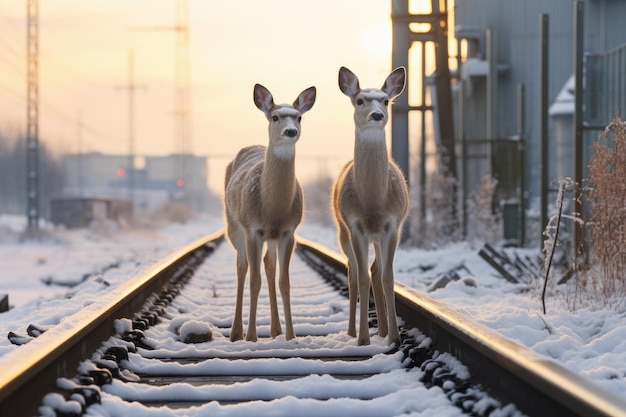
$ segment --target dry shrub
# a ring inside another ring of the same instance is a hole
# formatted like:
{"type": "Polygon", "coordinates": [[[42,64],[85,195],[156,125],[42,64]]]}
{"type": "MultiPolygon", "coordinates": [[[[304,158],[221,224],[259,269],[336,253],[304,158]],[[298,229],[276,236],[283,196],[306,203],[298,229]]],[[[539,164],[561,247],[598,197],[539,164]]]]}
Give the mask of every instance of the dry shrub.
{"type": "MultiPolygon", "coordinates": [[[[569,247],[569,251],[573,258],[571,265],[559,281],[559,284],[567,279],[567,286],[556,290],[562,294],[569,310],[575,310],[580,307],[593,308],[610,308],[622,311],[626,306],[626,126],[618,116],[607,127],[603,135],[593,146],[593,155],[588,166],[589,172],[588,185],[582,189],[576,183],[573,191],[576,198],[588,203],[591,215],[587,221],[581,218],[579,213],[563,214],[563,218],[577,223],[582,227],[583,241],[580,248],[569,247]]],[[[551,223],[546,228],[546,232],[552,227],[560,227],[551,223]]],[[[560,242],[551,242],[556,246],[560,242]]]]}
{"type": "Polygon", "coordinates": [[[618,116],[607,127],[603,136],[606,140],[593,144],[594,154],[589,164],[590,182],[589,199],[592,210],[592,214],[589,225],[591,230],[591,240],[590,263],[593,267],[586,273],[585,281],[598,295],[607,301],[613,297],[622,298],[626,293],[626,126],[618,116]]]}
{"type": "Polygon", "coordinates": [[[435,170],[428,178],[426,201],[427,210],[425,219],[421,219],[419,205],[413,205],[410,210],[410,233],[409,244],[426,249],[435,249],[461,240],[462,232],[458,226],[458,222],[455,216],[455,205],[454,196],[455,178],[435,170]]]}
{"type": "Polygon", "coordinates": [[[498,181],[490,176],[482,176],[479,191],[467,199],[467,212],[472,214],[467,218],[467,240],[474,246],[480,246],[485,243],[496,244],[501,241],[502,222],[500,213],[494,210],[494,199],[498,181]]]}
{"type": "Polygon", "coordinates": [[[152,228],[161,226],[165,224],[176,223],[184,224],[194,216],[193,210],[186,204],[179,202],[167,202],[158,207],[151,212],[134,216],[133,223],[135,226],[152,228]]]}

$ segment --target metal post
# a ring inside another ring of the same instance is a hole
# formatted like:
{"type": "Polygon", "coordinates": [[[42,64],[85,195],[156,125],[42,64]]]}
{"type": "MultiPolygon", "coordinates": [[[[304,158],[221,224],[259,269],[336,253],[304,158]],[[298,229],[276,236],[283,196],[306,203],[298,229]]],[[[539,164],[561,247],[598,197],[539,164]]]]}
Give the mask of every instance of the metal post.
{"type": "MultiPolygon", "coordinates": [[[[409,155],[408,132],[408,87],[400,96],[395,98],[395,102],[392,108],[391,131],[391,147],[392,157],[398,164],[402,170],[408,183],[409,183],[409,155]]],[[[408,53],[411,45],[410,34],[410,30],[406,18],[409,14],[409,9],[408,0],[392,0],[392,12],[391,10],[392,24],[393,47],[392,56],[392,68],[403,66],[408,70],[408,53]]],[[[409,84],[409,78],[407,74],[407,84],[409,84]]]]}
{"type": "Polygon", "coordinates": [[[486,123],[487,149],[487,157],[489,164],[490,172],[492,172],[492,143],[498,137],[497,128],[498,109],[497,104],[497,80],[498,76],[497,61],[496,36],[494,30],[488,29],[486,33],[486,54],[488,70],[487,77],[487,119],[486,123]]]}
{"type": "MultiPolygon", "coordinates": [[[[548,153],[549,147],[548,140],[548,107],[549,53],[549,16],[546,14],[540,14],[540,58],[540,66],[539,70],[540,74],[540,107],[539,115],[541,152],[540,175],[540,212],[541,230],[542,234],[548,223],[548,185],[549,181],[548,176],[548,153]]],[[[541,237],[541,244],[543,248],[545,240],[541,237]]]]}
{"type": "MultiPolygon", "coordinates": [[[[426,110],[423,109],[420,113],[421,118],[420,145],[420,214],[420,218],[423,222],[426,218],[427,209],[426,211],[427,201],[426,197],[427,193],[427,172],[426,167],[427,163],[426,158],[426,140],[427,136],[426,129],[426,110]]],[[[426,85],[425,81],[426,77],[426,43],[421,43],[421,71],[420,75],[421,97],[421,105],[426,106],[426,85]]]]}
{"type": "Polygon", "coordinates": [[[27,168],[27,208],[28,230],[31,232],[37,231],[39,227],[39,207],[40,203],[39,194],[39,147],[38,124],[38,40],[39,36],[38,31],[38,0],[28,0],[27,5],[27,132],[26,136],[27,144],[26,148],[27,168]]]}
{"type": "Polygon", "coordinates": [[[518,114],[517,120],[518,128],[518,137],[519,181],[518,199],[519,203],[518,216],[519,224],[518,228],[519,246],[525,246],[526,213],[525,194],[526,185],[524,176],[525,172],[525,90],[524,85],[520,83],[518,86],[517,102],[518,114]]]}
{"type": "Polygon", "coordinates": [[[459,79],[458,83],[457,110],[457,128],[458,126],[457,134],[461,144],[461,168],[462,190],[461,196],[462,218],[462,228],[463,238],[467,238],[468,212],[467,201],[469,193],[468,164],[468,144],[464,132],[465,132],[464,113],[465,88],[463,80],[459,79]]]}
{"type": "MultiPolygon", "coordinates": [[[[575,154],[574,168],[575,182],[582,187],[583,171],[583,62],[584,44],[583,40],[584,28],[584,4],[581,0],[574,3],[574,66],[575,88],[575,97],[574,120],[575,137],[574,156],[575,154]]],[[[584,233],[583,227],[580,222],[576,222],[574,237],[574,244],[575,256],[581,254],[583,245],[584,233]]],[[[574,207],[575,214],[583,218],[583,207],[581,198],[575,198],[574,207]]]]}
{"type": "MultiPolygon", "coordinates": [[[[395,68],[402,66],[407,69],[407,87],[403,93],[394,99],[394,103],[392,107],[391,130],[391,151],[392,157],[399,166],[403,173],[407,182],[407,185],[411,191],[410,183],[408,117],[409,110],[408,95],[408,86],[410,86],[408,71],[409,67],[408,62],[408,55],[411,44],[409,24],[406,20],[409,14],[409,9],[408,0],[391,0],[392,4],[391,16],[392,20],[392,40],[393,44],[392,53],[392,67],[395,68]]],[[[410,237],[410,215],[405,222],[402,234],[402,242],[410,237]]]]}
{"type": "MultiPolygon", "coordinates": [[[[447,12],[446,1],[432,0],[431,2],[433,14],[440,17],[433,29],[435,37],[435,49],[436,75],[435,79],[437,95],[437,107],[438,120],[436,120],[440,132],[442,145],[445,150],[445,155],[446,160],[442,161],[447,170],[446,174],[456,180],[457,176],[456,156],[454,130],[452,111],[451,76],[449,68],[447,12]]],[[[453,199],[454,203],[452,207],[455,224],[451,225],[452,230],[456,228],[457,199],[456,190],[457,185],[453,182],[453,199]]]]}

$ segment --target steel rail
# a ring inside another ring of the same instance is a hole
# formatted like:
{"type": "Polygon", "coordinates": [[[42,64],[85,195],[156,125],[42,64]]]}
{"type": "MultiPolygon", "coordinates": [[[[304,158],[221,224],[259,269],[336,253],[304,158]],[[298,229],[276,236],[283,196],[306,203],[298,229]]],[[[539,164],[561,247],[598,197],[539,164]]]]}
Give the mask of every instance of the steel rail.
{"type": "Polygon", "coordinates": [[[78,362],[89,357],[100,345],[105,340],[114,333],[114,320],[125,317],[131,317],[139,311],[150,296],[160,293],[163,287],[169,283],[178,279],[199,264],[215,247],[224,237],[224,231],[219,231],[172,252],[165,259],[151,267],[144,273],[121,285],[102,297],[99,301],[64,319],[58,324],[31,341],[0,358],[0,416],[35,415],[45,393],[58,391],[56,384],[57,378],[74,376],[78,362]]]}
{"type": "MultiPolygon", "coordinates": [[[[395,286],[397,314],[404,320],[406,327],[415,327],[433,340],[435,349],[452,354],[470,370],[472,383],[482,386],[490,395],[504,403],[513,403],[521,411],[530,416],[626,417],[626,400],[599,386],[592,381],[570,371],[558,363],[519,344],[413,289],[396,282],[395,286]]],[[[298,238],[298,251],[311,253],[341,274],[347,274],[346,260],[344,256],[306,239],[298,238]]]]}

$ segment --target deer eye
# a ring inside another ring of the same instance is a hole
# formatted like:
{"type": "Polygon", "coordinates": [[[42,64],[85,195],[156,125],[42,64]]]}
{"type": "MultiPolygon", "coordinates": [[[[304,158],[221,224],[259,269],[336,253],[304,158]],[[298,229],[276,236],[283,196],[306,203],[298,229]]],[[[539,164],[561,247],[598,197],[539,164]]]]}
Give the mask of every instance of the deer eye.
{"type": "Polygon", "coordinates": [[[389,104],[389,100],[387,99],[385,99],[384,102],[385,105],[388,105],[389,104]]]}
{"type": "Polygon", "coordinates": [[[358,99],[357,101],[357,105],[362,105],[364,103],[363,100],[364,99],[358,99]]]}
{"type": "Polygon", "coordinates": [[[279,117],[275,115],[273,117],[272,115],[272,119],[275,123],[276,122],[279,120],[279,117]]]}
{"type": "Polygon", "coordinates": [[[298,122],[300,123],[302,119],[302,118],[300,115],[297,119],[298,122]]]}

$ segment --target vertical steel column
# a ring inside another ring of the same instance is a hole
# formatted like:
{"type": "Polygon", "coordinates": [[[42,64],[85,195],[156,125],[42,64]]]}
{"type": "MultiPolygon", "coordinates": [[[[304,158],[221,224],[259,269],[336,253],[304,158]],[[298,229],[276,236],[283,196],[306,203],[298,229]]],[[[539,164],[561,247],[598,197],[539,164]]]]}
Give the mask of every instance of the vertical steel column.
{"type": "MultiPolygon", "coordinates": [[[[469,193],[468,164],[468,144],[464,133],[465,131],[465,118],[464,114],[465,88],[463,80],[459,78],[458,85],[457,108],[457,133],[461,146],[461,169],[462,191],[461,196],[462,218],[462,230],[463,238],[467,238],[468,211],[467,202],[467,197],[469,193]]],[[[461,60],[459,58],[459,69],[461,60]]]]}
{"type": "Polygon", "coordinates": [[[38,230],[39,226],[39,207],[40,203],[39,184],[39,147],[38,124],[38,41],[39,37],[38,30],[38,0],[27,0],[27,127],[26,138],[27,144],[26,148],[27,182],[27,208],[28,230],[32,232],[38,230]]]}
{"type": "Polygon", "coordinates": [[[426,218],[427,210],[426,211],[427,201],[426,195],[427,193],[427,177],[426,162],[427,158],[426,145],[426,122],[426,112],[425,108],[426,104],[426,85],[425,81],[426,77],[426,43],[421,42],[421,73],[420,77],[421,93],[421,102],[422,110],[420,113],[421,118],[420,147],[420,165],[419,169],[420,175],[420,219],[423,220],[426,218]]]}
{"type": "MultiPolygon", "coordinates": [[[[540,43],[539,47],[540,53],[539,61],[540,63],[539,73],[540,81],[540,100],[539,113],[540,135],[541,151],[540,174],[540,211],[541,233],[548,224],[548,185],[549,181],[548,176],[548,151],[549,147],[548,140],[548,109],[549,67],[549,16],[546,14],[541,14],[539,24],[540,43]]],[[[541,247],[545,241],[541,236],[541,247]]]]}
{"type": "MultiPolygon", "coordinates": [[[[391,129],[392,138],[391,145],[392,157],[398,164],[402,170],[408,183],[410,178],[409,163],[408,122],[408,112],[409,108],[408,99],[408,87],[404,92],[394,100],[395,102],[392,108],[391,129]]],[[[392,53],[392,68],[403,66],[408,70],[408,56],[411,45],[409,24],[405,19],[409,13],[408,0],[392,0],[391,16],[392,20],[392,40],[393,44],[392,53]]],[[[407,73],[407,84],[409,78],[407,73]]]]}
{"type": "Polygon", "coordinates": [[[518,199],[519,203],[518,216],[518,228],[519,246],[525,246],[525,233],[526,229],[525,194],[526,184],[524,176],[526,159],[525,156],[525,105],[526,101],[524,84],[518,84],[517,97],[517,106],[518,112],[517,116],[518,134],[518,148],[519,170],[518,172],[520,184],[519,182],[518,199]]]}
{"type": "MultiPolygon", "coordinates": [[[[433,25],[435,44],[436,75],[435,79],[437,96],[437,107],[438,120],[436,120],[441,137],[441,142],[446,154],[445,156],[446,160],[442,161],[447,169],[446,174],[457,180],[457,172],[454,127],[452,112],[451,76],[449,68],[448,37],[448,28],[446,0],[432,0],[432,12],[437,18],[433,25]]],[[[454,203],[453,212],[456,221],[456,196],[457,185],[453,184],[454,203]]],[[[451,226],[455,228],[456,224],[451,226]]]]}
{"type": "MultiPolygon", "coordinates": [[[[574,125],[574,168],[575,182],[582,187],[583,171],[583,65],[584,42],[583,40],[584,28],[584,3],[581,1],[575,1],[574,6],[574,66],[575,88],[574,125]]],[[[575,255],[581,254],[583,245],[584,235],[583,226],[577,221],[574,230],[574,245],[575,255]]],[[[574,213],[584,219],[582,198],[576,198],[574,205],[574,213]]]]}
{"type": "Polygon", "coordinates": [[[490,164],[489,168],[491,174],[493,171],[493,160],[492,149],[493,141],[498,138],[497,123],[498,114],[497,99],[497,81],[498,77],[496,39],[495,32],[491,29],[486,30],[486,56],[488,69],[487,74],[486,98],[487,114],[486,126],[487,146],[487,159],[490,164]]]}
{"type": "MultiPolygon", "coordinates": [[[[409,13],[408,0],[391,0],[392,36],[392,68],[396,68],[402,66],[407,69],[407,86],[402,94],[394,99],[394,103],[392,107],[391,128],[391,153],[392,157],[399,166],[403,173],[410,191],[409,143],[408,120],[409,109],[408,94],[408,86],[410,86],[410,77],[408,73],[409,66],[408,64],[409,50],[411,46],[410,33],[409,25],[406,19],[409,13]]],[[[403,228],[401,240],[404,241],[409,238],[411,227],[411,218],[408,216],[403,228]]]]}

